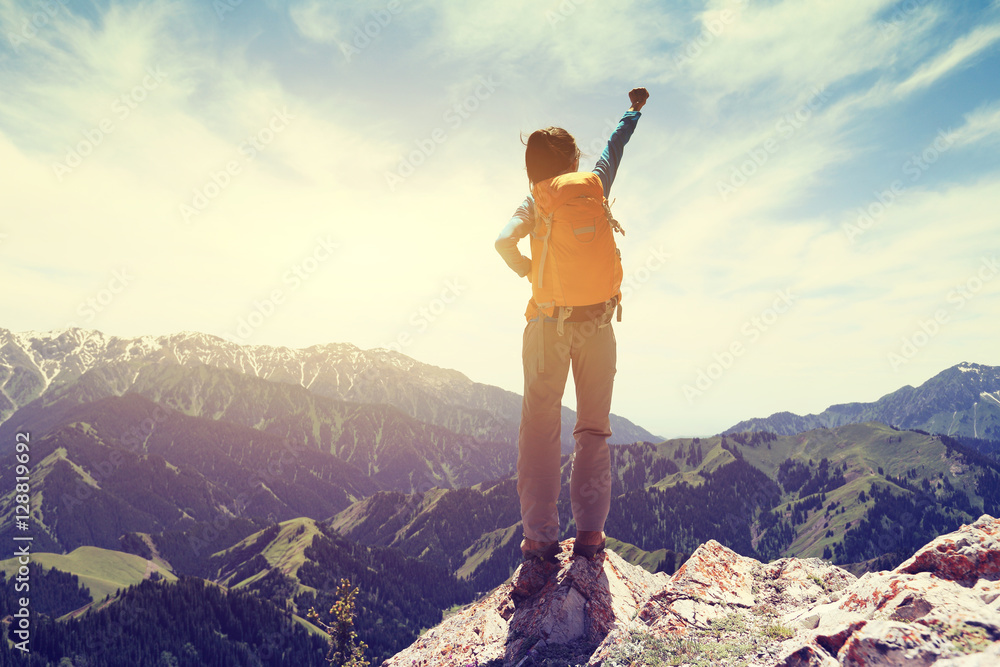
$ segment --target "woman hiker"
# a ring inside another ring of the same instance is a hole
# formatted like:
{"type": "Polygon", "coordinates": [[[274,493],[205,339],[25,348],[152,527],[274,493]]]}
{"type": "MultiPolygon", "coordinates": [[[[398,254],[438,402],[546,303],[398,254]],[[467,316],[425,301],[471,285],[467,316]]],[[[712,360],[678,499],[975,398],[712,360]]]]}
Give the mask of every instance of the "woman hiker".
{"type": "Polygon", "coordinates": [[[557,501],[560,490],[560,443],[561,401],[570,365],[573,371],[577,397],[577,421],[574,429],[575,449],[570,488],[572,510],[577,529],[573,553],[592,559],[605,548],[604,525],[609,512],[611,484],[610,456],[607,438],[611,435],[609,415],[616,364],[616,343],[610,320],[620,309],[622,269],[612,230],[622,231],[605,205],[625,147],[633,132],[649,93],[642,87],[629,92],[631,107],[621,118],[592,172],[578,172],[580,152],[573,137],[562,128],[550,127],[531,133],[526,143],[525,160],[530,192],[494,244],[507,265],[520,277],[528,276],[533,290],[527,309],[522,351],[524,386],[517,459],[518,485],[524,536],[521,546],[524,561],[555,564],[560,551],[557,501]],[[517,246],[519,240],[530,235],[530,258],[523,256],[517,246]]]}

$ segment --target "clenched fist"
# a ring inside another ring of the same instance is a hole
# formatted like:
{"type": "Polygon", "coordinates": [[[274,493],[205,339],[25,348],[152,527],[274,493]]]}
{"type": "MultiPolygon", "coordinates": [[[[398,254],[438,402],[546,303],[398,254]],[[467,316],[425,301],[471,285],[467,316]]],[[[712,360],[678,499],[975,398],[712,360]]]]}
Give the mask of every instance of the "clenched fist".
{"type": "Polygon", "coordinates": [[[649,96],[648,91],[644,88],[641,87],[632,89],[629,93],[629,97],[631,104],[630,111],[639,111],[645,104],[649,96]]]}

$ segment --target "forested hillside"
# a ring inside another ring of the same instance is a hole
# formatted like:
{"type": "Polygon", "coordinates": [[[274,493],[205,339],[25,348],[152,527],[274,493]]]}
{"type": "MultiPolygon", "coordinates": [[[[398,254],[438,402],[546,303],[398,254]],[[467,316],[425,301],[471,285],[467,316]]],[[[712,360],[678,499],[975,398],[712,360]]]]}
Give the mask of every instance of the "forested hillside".
{"type": "Polygon", "coordinates": [[[183,578],[175,583],[147,580],[122,592],[114,602],[82,617],[58,622],[43,614],[35,616],[30,653],[25,654],[10,647],[6,641],[0,643],[0,665],[43,667],[59,664],[66,657],[72,664],[103,665],[109,667],[135,667],[139,665],[175,665],[179,667],[203,667],[207,665],[274,666],[300,665],[304,667],[325,666],[326,641],[323,636],[306,628],[301,621],[251,593],[227,591],[197,578],[183,578]]]}

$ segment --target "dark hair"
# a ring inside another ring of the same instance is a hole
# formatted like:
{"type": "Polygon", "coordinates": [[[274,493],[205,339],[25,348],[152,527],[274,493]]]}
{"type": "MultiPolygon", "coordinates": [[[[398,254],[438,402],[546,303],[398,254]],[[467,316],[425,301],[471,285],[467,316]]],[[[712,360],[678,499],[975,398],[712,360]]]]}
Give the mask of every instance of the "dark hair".
{"type": "Polygon", "coordinates": [[[529,181],[534,184],[565,172],[571,167],[580,154],[574,138],[564,129],[556,127],[548,127],[531,133],[526,142],[522,141],[526,145],[525,162],[529,181]]]}

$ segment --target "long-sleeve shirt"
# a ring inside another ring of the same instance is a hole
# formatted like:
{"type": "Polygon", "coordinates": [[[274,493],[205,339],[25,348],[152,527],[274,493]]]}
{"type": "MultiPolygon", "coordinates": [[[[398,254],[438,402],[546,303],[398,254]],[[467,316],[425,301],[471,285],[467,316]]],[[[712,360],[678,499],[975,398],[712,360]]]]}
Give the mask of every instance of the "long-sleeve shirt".
{"type": "MultiPolygon", "coordinates": [[[[496,249],[509,267],[522,277],[526,276],[530,273],[531,260],[519,251],[517,245],[519,241],[530,233],[534,223],[534,202],[530,193],[516,210],[513,216],[500,234],[495,243],[496,249]]],[[[608,197],[624,151],[624,147],[631,137],[641,113],[636,111],[626,111],[617,125],[593,170],[599,177],[602,183],[605,197],[608,197]]]]}

